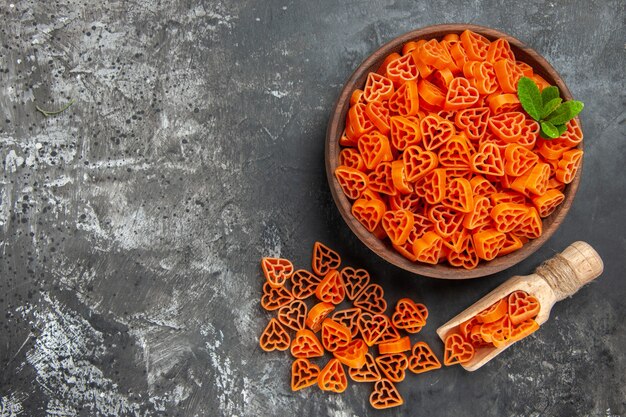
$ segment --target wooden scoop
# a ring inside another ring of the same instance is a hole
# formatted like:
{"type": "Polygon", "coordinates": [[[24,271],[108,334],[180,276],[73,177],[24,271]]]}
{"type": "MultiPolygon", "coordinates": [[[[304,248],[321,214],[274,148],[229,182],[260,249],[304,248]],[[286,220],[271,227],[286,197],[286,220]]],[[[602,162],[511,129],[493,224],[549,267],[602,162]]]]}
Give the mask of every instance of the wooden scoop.
{"type": "MultiPolygon", "coordinates": [[[[561,253],[546,261],[536,269],[534,274],[523,276],[514,276],[499,286],[477,302],[436,330],[443,342],[448,334],[458,331],[458,325],[474,316],[504,297],[517,290],[526,291],[529,295],[533,295],[540,301],[540,310],[535,320],[540,325],[548,320],[551,309],[555,303],[576,293],[580,288],[600,275],[603,270],[603,261],[595,250],[588,244],[579,240],[572,244],[561,253]]],[[[489,347],[477,348],[473,359],[461,365],[468,371],[473,371],[478,369],[490,360],[515,343],[511,342],[502,348],[489,347]]]]}

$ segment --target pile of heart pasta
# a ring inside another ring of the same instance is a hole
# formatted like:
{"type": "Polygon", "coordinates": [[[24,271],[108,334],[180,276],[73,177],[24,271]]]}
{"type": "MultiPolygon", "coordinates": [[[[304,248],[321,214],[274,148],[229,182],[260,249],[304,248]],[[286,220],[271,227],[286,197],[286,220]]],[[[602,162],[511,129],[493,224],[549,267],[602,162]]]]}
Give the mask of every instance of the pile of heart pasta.
{"type": "Polygon", "coordinates": [[[583,137],[577,118],[568,122],[566,131],[558,139],[548,140],[540,138],[540,125],[523,111],[516,93],[518,80],[523,76],[529,77],[542,89],[550,85],[526,63],[517,61],[506,39],[491,41],[467,29],[462,34],[448,34],[442,39],[421,40],[404,44],[401,53],[391,53],[376,72],[369,73],[364,88],[355,90],[351,97],[345,131],[340,140],[339,164],[334,174],[345,195],[352,201],[352,215],[370,232],[380,239],[388,239],[396,250],[411,261],[432,264],[446,261],[452,266],[473,269],[483,260],[488,261],[521,248],[526,241],[537,238],[542,234],[542,219],[550,215],[564,200],[563,190],[574,178],[582,160],[583,151],[577,148],[583,137]]]}
{"type": "MultiPolygon", "coordinates": [[[[419,340],[413,345],[408,335],[417,333],[425,326],[428,313],[426,307],[407,298],[399,299],[391,315],[386,315],[387,306],[382,287],[372,282],[366,270],[341,265],[341,258],[336,252],[318,242],[314,246],[311,272],[303,269],[295,270],[291,261],[281,258],[263,258],[261,263],[266,281],[263,286],[262,307],[269,311],[277,311],[276,317],[272,318],[259,339],[260,346],[264,351],[290,350],[293,360],[291,372],[291,388],[295,391],[314,385],[324,391],[340,393],[346,390],[349,376],[354,382],[369,382],[375,383],[370,398],[371,406],[380,409],[402,405],[404,401],[395,385],[403,380],[407,369],[417,374],[440,368],[441,363],[427,344],[419,340]]],[[[445,349],[444,364],[454,363],[453,350],[445,349]]]]}
{"type": "Polygon", "coordinates": [[[519,290],[513,292],[497,301],[473,317],[463,322],[446,336],[445,342],[448,364],[465,364],[472,360],[477,349],[485,347],[502,348],[531,334],[539,328],[539,324],[535,320],[540,310],[540,304],[538,299],[524,291],[519,290]]]}

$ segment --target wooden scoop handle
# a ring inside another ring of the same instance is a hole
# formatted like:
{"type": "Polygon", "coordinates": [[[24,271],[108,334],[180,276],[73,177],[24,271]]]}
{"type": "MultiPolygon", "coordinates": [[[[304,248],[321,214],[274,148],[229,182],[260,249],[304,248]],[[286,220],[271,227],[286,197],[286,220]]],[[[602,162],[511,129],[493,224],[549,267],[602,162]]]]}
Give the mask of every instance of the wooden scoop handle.
{"type": "Polygon", "coordinates": [[[543,278],[553,290],[558,301],[571,296],[575,293],[583,286],[599,276],[603,271],[603,262],[598,253],[587,242],[577,241],[568,246],[564,251],[543,263],[535,272],[543,278]]]}

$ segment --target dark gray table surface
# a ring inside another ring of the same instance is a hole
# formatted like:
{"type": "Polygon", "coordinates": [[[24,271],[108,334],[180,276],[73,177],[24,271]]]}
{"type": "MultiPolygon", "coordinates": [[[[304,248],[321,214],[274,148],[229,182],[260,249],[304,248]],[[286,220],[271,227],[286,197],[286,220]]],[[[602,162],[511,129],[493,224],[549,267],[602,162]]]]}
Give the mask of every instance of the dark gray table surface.
{"type": "Polygon", "coordinates": [[[2,164],[0,195],[0,416],[367,416],[390,415],[460,416],[626,416],[626,334],[625,330],[626,258],[625,11],[624,1],[468,1],[428,2],[392,1],[229,1],[206,3],[187,1],[0,1],[0,154],[2,164]],[[541,250],[512,269],[484,279],[461,282],[442,281],[411,275],[377,258],[351,234],[332,201],[324,170],[324,134],[329,115],[343,83],[359,63],[381,44],[410,29],[445,22],[468,22],[500,28],[534,47],[561,73],[573,94],[587,105],[581,116],[586,136],[584,172],[578,195],[564,224],[541,250]],[[293,394],[289,388],[290,361],[288,353],[263,353],[257,338],[271,316],[258,305],[261,289],[260,256],[279,255],[292,259],[297,267],[308,267],[313,242],[320,239],[339,251],[347,264],[365,267],[386,290],[390,302],[407,295],[430,306],[429,326],[411,340],[425,340],[443,354],[434,329],[511,275],[530,273],[539,263],[576,240],[590,241],[605,260],[605,272],[599,279],[553,309],[551,320],[536,333],[473,374],[455,366],[419,376],[410,374],[398,387],[407,405],[382,413],[369,408],[370,384],[351,384],[344,395],[329,395],[312,388],[293,394]],[[34,106],[57,110],[72,98],[77,102],[59,116],[44,118],[34,106]]]}

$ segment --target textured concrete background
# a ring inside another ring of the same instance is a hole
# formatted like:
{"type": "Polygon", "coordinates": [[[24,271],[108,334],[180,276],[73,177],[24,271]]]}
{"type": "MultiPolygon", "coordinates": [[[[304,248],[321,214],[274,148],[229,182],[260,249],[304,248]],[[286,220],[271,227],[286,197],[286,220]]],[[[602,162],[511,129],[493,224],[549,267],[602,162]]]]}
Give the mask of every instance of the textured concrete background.
{"type": "Polygon", "coordinates": [[[626,381],[625,330],[626,224],[624,213],[626,182],[624,1],[472,1],[422,2],[400,1],[231,1],[198,3],[191,1],[0,1],[0,156],[3,164],[0,191],[0,416],[354,416],[382,415],[475,416],[625,416],[626,381]],[[445,282],[412,276],[377,259],[351,235],[332,202],[323,168],[324,131],[334,101],[352,70],[379,45],[406,31],[431,23],[470,22],[505,30],[541,52],[563,76],[575,97],[587,104],[581,117],[586,135],[585,171],[577,198],[563,226],[539,252],[506,273],[470,282],[445,282]],[[286,353],[265,354],[256,340],[271,315],[260,310],[260,256],[283,255],[306,268],[314,240],[321,240],[340,251],[348,263],[366,267],[387,292],[390,303],[406,294],[430,306],[429,324],[415,340],[427,340],[442,354],[434,329],[512,274],[529,274],[538,263],[578,238],[591,242],[605,259],[605,275],[553,309],[551,322],[474,374],[455,367],[419,376],[409,375],[399,388],[408,406],[386,412],[373,412],[368,403],[370,384],[352,384],[344,395],[325,395],[314,388],[293,394],[288,383],[290,362],[286,353]],[[59,116],[45,119],[34,106],[56,109],[72,99],[77,103],[59,116]]]}

